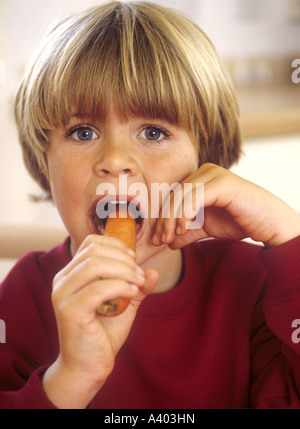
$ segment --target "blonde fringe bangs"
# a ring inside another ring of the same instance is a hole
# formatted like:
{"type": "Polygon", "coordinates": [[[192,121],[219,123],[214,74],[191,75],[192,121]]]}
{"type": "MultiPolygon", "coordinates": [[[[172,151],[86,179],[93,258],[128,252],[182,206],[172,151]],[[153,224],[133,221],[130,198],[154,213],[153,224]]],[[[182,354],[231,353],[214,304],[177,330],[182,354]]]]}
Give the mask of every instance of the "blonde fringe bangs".
{"type": "Polygon", "coordinates": [[[237,125],[238,108],[230,81],[208,39],[194,24],[174,12],[152,4],[111,2],[106,5],[93,8],[80,17],[74,17],[57,26],[45,40],[44,44],[23,82],[16,99],[16,117],[26,166],[45,191],[50,192],[47,174],[47,148],[49,132],[59,124],[67,122],[71,114],[75,113],[83,116],[104,118],[111,102],[115,104],[124,119],[131,115],[162,119],[186,129],[199,148],[200,160],[215,162],[219,158],[219,164],[229,166],[239,155],[239,133],[237,125]]]}

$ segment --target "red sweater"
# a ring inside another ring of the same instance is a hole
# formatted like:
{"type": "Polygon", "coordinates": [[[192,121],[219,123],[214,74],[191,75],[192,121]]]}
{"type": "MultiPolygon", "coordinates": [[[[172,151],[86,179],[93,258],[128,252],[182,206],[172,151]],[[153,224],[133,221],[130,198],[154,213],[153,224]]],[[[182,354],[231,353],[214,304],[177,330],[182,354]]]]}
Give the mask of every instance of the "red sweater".
{"type": "MultiPolygon", "coordinates": [[[[196,409],[203,408],[300,408],[300,349],[292,322],[300,317],[300,237],[280,246],[268,250],[245,242],[213,240],[190,245],[184,249],[184,273],[181,283],[172,291],[148,296],[140,307],[129,337],[119,353],[114,370],[102,389],[90,404],[92,408],[196,409]]],[[[59,351],[56,324],[50,298],[53,275],[70,261],[69,239],[48,253],[29,253],[20,260],[2,284],[0,291],[0,318],[6,323],[6,343],[0,343],[0,408],[55,408],[45,395],[39,377],[55,359],[59,351]]]]}

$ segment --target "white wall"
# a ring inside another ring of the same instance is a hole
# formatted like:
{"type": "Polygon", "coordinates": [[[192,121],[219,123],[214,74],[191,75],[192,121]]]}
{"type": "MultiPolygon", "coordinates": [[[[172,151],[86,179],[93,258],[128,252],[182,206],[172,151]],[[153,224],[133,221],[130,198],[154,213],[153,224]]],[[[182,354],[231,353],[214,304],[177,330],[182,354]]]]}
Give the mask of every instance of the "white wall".
{"type": "Polygon", "coordinates": [[[244,154],[241,158],[238,164],[233,166],[231,170],[235,173],[267,189],[285,201],[291,206],[300,214],[300,135],[293,135],[289,136],[280,136],[249,140],[244,142],[243,148],[244,154]]]}

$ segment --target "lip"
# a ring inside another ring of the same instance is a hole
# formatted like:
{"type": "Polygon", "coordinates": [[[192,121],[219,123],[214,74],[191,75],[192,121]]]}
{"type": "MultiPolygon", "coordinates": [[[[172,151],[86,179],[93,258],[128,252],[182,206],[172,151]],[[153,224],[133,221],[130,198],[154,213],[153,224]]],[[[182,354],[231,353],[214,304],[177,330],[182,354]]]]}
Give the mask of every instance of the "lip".
{"type": "MultiPolygon", "coordinates": [[[[88,212],[88,223],[90,231],[94,234],[101,235],[96,226],[93,219],[96,213],[97,216],[97,206],[100,201],[104,204],[107,202],[123,202],[127,204],[132,202],[136,197],[136,196],[117,194],[119,195],[111,195],[107,194],[98,197],[92,204],[88,212]]],[[[141,215],[142,220],[139,227],[136,232],[136,241],[140,240],[143,234],[145,227],[145,215],[140,208],[140,204],[133,203],[141,215]]]]}

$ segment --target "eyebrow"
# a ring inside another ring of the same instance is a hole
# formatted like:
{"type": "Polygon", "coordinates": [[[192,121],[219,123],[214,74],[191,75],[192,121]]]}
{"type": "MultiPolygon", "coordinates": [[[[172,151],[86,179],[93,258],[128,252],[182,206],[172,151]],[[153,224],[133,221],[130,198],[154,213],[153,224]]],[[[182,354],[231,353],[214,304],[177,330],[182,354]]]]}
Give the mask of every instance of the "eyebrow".
{"type": "Polygon", "coordinates": [[[77,113],[71,114],[66,120],[64,125],[66,126],[70,124],[70,123],[73,119],[78,120],[86,121],[91,119],[92,117],[89,115],[81,115],[78,111],[77,113]]]}

